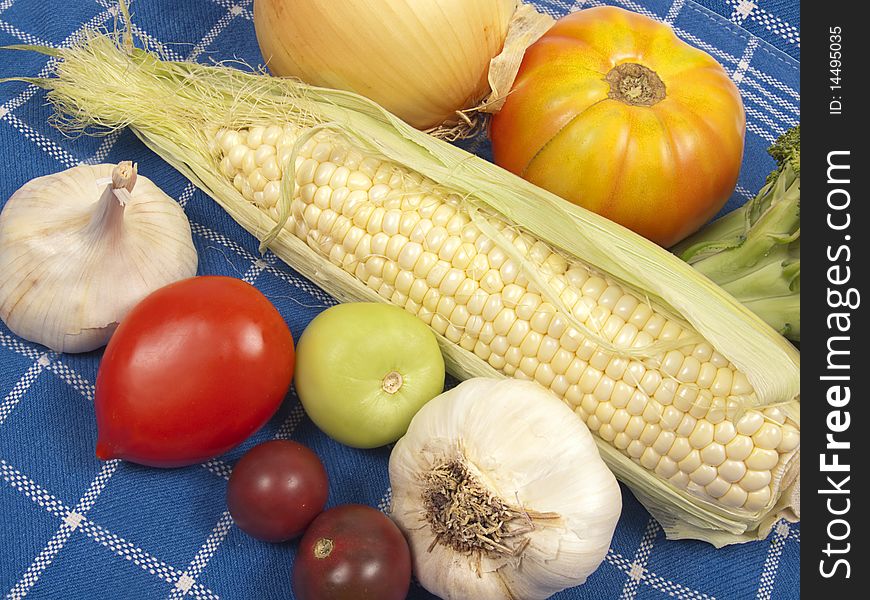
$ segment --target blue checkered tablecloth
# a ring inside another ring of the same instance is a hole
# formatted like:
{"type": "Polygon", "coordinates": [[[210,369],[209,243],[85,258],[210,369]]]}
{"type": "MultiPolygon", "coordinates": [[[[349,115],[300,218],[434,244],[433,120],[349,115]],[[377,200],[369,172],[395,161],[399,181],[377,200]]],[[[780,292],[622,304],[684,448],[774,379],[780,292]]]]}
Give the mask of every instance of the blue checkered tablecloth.
{"type": "MultiPolygon", "coordinates": [[[[90,599],[228,598],[257,600],[291,598],[290,577],[296,544],[270,545],[253,540],[235,528],[224,504],[226,481],[234,463],[252,445],[271,438],[291,438],[311,447],[322,457],[330,475],[330,505],[357,501],[385,509],[391,500],[386,468],[389,450],[359,451],[340,446],[319,432],[306,417],[293,393],[267,427],[238,449],[199,466],[173,470],[149,469],[115,460],[103,463],[95,458],[94,384],[100,353],[62,356],[17,338],[0,323],[0,590],[7,598],[90,599]]],[[[50,112],[42,92],[22,83],[0,84],[0,149],[5,162],[0,174],[0,203],[31,178],[85,163],[137,161],[142,172],[180,202],[189,216],[200,259],[200,273],[232,275],[253,283],[276,304],[297,338],[309,321],[334,301],[270,254],[258,255],[256,241],[231,220],[212,201],[125,131],[100,138],[67,139],[47,123],[50,112]]],[[[682,38],[712,54],[729,71],[742,92],[747,112],[746,154],[739,184],[728,209],[751,197],[774,165],[764,151],[777,135],[799,120],[799,3],[782,0],[616,0],[610,2],[669,22],[682,38]]],[[[557,594],[558,600],[654,598],[786,599],[799,597],[800,526],[780,523],[765,541],[717,550],[702,543],[665,541],[662,531],[626,489],[624,511],[606,560],[585,586],[557,594]]],[[[137,34],[172,58],[204,61],[240,58],[254,65],[261,61],[253,30],[251,0],[138,0],[133,6],[137,34]]],[[[111,0],[81,0],[47,3],[43,0],[0,0],[0,44],[69,45],[85,27],[112,26],[118,11],[111,0]]],[[[51,60],[33,53],[0,53],[0,76],[47,74],[51,60]]],[[[539,7],[555,15],[600,4],[596,1],[536,0],[539,7]]],[[[473,140],[466,145],[483,156],[489,156],[485,140],[473,140]]],[[[432,597],[414,585],[410,597],[419,600],[432,597]]]]}

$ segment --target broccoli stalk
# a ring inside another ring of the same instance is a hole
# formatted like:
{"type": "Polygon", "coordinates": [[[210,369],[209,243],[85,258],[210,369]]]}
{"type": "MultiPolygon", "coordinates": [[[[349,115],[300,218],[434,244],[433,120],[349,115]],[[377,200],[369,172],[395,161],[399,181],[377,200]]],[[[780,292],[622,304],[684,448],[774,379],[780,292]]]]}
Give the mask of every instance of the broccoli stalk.
{"type": "Polygon", "coordinates": [[[757,196],[742,207],[715,221],[674,247],[672,251],[730,293],[774,328],[791,340],[800,341],[800,131],[797,125],[782,135],[768,151],[778,161],[778,168],[771,174],[757,196]]]}

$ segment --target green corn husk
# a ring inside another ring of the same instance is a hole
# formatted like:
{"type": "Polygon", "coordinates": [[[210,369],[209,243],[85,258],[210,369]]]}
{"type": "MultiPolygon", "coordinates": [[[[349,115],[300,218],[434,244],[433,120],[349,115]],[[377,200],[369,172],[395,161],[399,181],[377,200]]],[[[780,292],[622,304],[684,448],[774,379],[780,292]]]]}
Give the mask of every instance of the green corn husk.
{"type": "MultiPolygon", "coordinates": [[[[216,159],[209,149],[209,136],[222,127],[237,129],[271,123],[290,122],[305,128],[334,128],[365,149],[423,175],[463,197],[469,209],[502,216],[561,251],[615,277],[691,325],[746,375],[756,391],[755,406],[778,404],[799,428],[799,354],[790,344],[731,296],[667,251],[600,216],[573,205],[469,153],[417,131],[367,99],[351,93],[311,87],[294,80],[274,78],[225,67],[162,60],[146,51],[129,47],[117,36],[89,33],[71,48],[48,51],[60,59],[53,78],[26,80],[46,88],[57,110],[58,125],[66,130],[101,128],[103,132],[129,126],[143,142],[218,202],[238,222],[294,268],[340,301],[386,301],[346,272],[327,261],[244,198],[221,173],[216,159]]],[[[601,456],[661,524],[669,537],[703,539],[718,546],[763,538],[781,515],[794,519],[799,509],[799,450],[781,477],[781,494],[760,512],[732,509],[699,499],[652,474],[599,438],[601,456]]],[[[481,359],[439,335],[448,370],[460,379],[476,376],[504,377],[481,359]]],[[[294,179],[285,172],[281,202],[288,206],[294,179]]]]}
{"type": "Polygon", "coordinates": [[[769,150],[778,163],[778,168],[770,176],[755,198],[736,210],[708,225],[673,248],[674,253],[722,287],[787,338],[800,342],[800,127],[796,126],[783,134],[769,150]]]}

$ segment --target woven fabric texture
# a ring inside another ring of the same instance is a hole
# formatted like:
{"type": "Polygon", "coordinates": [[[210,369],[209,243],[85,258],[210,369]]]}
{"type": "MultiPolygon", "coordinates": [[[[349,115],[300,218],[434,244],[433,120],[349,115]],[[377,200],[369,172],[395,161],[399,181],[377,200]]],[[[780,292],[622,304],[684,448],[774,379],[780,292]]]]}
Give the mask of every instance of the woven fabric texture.
{"type": "MultiPolygon", "coordinates": [[[[10,599],[166,599],[191,598],[260,600],[292,598],[290,579],[296,544],[261,544],[235,528],[224,503],[226,483],[234,463],[252,445],[273,438],[291,438],[311,447],[322,457],[330,476],[329,506],[356,501],[386,510],[391,500],[386,468],[389,448],[362,452],[344,447],[321,434],[307,418],[292,391],[269,425],[232,452],[198,466],[172,470],[150,469],[115,460],[103,463],[95,458],[94,384],[101,352],[64,356],[20,339],[0,323],[0,592],[10,599]]],[[[297,338],[311,319],[334,301],[271,254],[259,255],[256,242],[206,196],[146,148],[127,130],[99,138],[67,138],[48,124],[51,111],[41,90],[20,82],[0,84],[0,150],[5,161],[0,176],[0,203],[29,179],[85,163],[138,161],[140,170],[183,206],[191,223],[201,274],[228,274],[255,284],[278,308],[297,338]]],[[[747,112],[746,152],[738,187],[726,210],[744,203],[760,186],[774,164],[765,151],[778,135],[799,120],[799,3],[776,0],[618,0],[613,3],[672,24],[680,37],[712,54],[732,76],[741,91],[747,112]]],[[[702,599],[787,599],[799,597],[800,526],[778,523],[767,540],[718,550],[704,543],[667,541],[658,525],[624,487],[624,511],[605,561],[584,586],[557,594],[557,600],[657,599],[667,597],[702,599]]],[[[261,62],[252,24],[252,0],[138,0],[133,6],[137,35],[172,58],[208,61],[239,58],[253,65],[261,62]]],[[[0,44],[70,45],[85,27],[112,27],[119,14],[112,0],[46,3],[42,0],[0,0],[0,44]]],[[[1,51],[0,76],[45,76],[52,60],[32,53],[1,51]]],[[[536,0],[540,8],[556,16],[602,3],[591,1],[536,0]]],[[[486,158],[490,154],[486,141],[480,138],[463,144],[486,158]]],[[[414,584],[409,597],[418,600],[433,597],[414,584]]]]}

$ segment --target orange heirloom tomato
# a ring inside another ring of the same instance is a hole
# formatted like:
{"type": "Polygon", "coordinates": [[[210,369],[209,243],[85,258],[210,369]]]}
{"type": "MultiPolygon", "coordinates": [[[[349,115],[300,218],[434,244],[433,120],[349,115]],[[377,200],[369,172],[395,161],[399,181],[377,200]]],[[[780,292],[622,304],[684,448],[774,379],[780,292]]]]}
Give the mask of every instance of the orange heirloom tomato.
{"type": "Polygon", "coordinates": [[[609,218],[666,247],[672,245],[702,227],[724,204],[735,187],[743,151],[745,116],[739,92],[722,67],[711,56],[679,40],[670,27],[641,15],[613,7],[596,7],[565,16],[527,50],[511,94],[492,122],[491,133],[495,163],[566,199],[609,218]]]}

